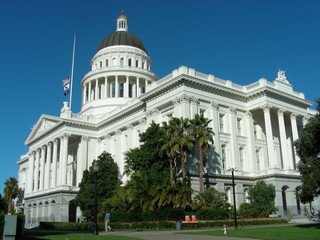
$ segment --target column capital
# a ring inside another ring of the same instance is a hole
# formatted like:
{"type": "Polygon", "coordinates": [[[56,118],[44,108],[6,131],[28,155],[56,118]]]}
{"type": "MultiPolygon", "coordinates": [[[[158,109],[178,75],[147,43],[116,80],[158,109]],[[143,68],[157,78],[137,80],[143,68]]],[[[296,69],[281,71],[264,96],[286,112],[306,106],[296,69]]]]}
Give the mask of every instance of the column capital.
{"type": "Polygon", "coordinates": [[[150,117],[160,114],[160,111],[156,108],[152,108],[154,109],[149,110],[145,113],[146,117],[150,117]]]}
{"type": "Polygon", "coordinates": [[[297,114],[298,113],[292,112],[290,115],[290,119],[292,120],[296,120],[297,114]]]}
{"type": "Polygon", "coordinates": [[[88,136],[81,136],[81,141],[85,141],[88,140],[88,136]]]}
{"type": "Polygon", "coordinates": [[[264,105],[260,107],[264,112],[269,112],[271,108],[271,105],[267,104],[264,105]]]}
{"type": "Polygon", "coordinates": [[[246,111],[245,114],[245,116],[251,119],[253,115],[252,112],[248,111],[246,111]]]}
{"type": "Polygon", "coordinates": [[[308,123],[309,119],[309,117],[307,116],[303,116],[302,121],[303,121],[303,125],[306,125],[308,123]]]}
{"type": "Polygon", "coordinates": [[[129,124],[125,127],[129,130],[135,129],[134,128],[133,124],[129,124]]]}
{"type": "Polygon", "coordinates": [[[218,103],[214,102],[211,102],[209,106],[211,106],[209,107],[215,110],[218,110],[219,108],[218,103]]]}
{"type": "Polygon", "coordinates": [[[286,111],[284,109],[280,108],[279,110],[278,108],[277,114],[279,117],[283,117],[283,116],[286,111]]]}
{"type": "Polygon", "coordinates": [[[47,144],[48,147],[52,147],[52,142],[50,140],[47,144]]]}
{"type": "Polygon", "coordinates": [[[122,134],[122,130],[118,129],[117,131],[116,129],[116,134],[121,135],[122,134]]]}
{"type": "Polygon", "coordinates": [[[232,114],[236,115],[237,113],[236,109],[234,107],[230,106],[229,108],[229,112],[232,114]]]}

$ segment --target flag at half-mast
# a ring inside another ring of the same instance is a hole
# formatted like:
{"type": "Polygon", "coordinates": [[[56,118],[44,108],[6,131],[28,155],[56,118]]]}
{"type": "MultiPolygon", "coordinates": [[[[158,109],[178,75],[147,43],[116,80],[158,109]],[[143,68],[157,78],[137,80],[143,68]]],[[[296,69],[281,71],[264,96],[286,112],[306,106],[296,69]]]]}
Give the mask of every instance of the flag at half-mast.
{"type": "Polygon", "coordinates": [[[62,81],[63,86],[64,90],[64,96],[67,96],[70,92],[70,79],[69,77],[63,80],[62,81]]]}

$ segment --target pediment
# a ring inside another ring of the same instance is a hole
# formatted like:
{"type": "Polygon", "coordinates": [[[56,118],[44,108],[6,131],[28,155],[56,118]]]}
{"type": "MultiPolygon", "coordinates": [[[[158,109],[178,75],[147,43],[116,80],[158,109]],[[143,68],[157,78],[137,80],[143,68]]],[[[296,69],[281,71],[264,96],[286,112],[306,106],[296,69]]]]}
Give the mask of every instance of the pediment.
{"type": "Polygon", "coordinates": [[[43,115],[44,116],[41,116],[37,123],[34,125],[30,134],[26,141],[26,144],[31,141],[44,134],[52,129],[58,124],[62,122],[61,119],[55,117],[43,115]]]}

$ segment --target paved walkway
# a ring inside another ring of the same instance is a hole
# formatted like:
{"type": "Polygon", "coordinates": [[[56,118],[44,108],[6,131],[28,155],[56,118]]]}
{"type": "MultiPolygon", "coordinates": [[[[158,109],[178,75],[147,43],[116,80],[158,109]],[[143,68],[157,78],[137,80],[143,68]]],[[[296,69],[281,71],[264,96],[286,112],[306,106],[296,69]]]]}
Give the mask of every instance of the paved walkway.
{"type": "Polygon", "coordinates": [[[203,235],[178,234],[174,234],[178,232],[181,233],[190,231],[192,232],[199,231],[208,231],[211,229],[207,229],[205,230],[193,230],[171,231],[145,231],[129,232],[125,231],[113,232],[99,232],[100,235],[108,235],[121,236],[134,237],[146,240],[252,240],[252,238],[235,238],[227,237],[203,235]]]}

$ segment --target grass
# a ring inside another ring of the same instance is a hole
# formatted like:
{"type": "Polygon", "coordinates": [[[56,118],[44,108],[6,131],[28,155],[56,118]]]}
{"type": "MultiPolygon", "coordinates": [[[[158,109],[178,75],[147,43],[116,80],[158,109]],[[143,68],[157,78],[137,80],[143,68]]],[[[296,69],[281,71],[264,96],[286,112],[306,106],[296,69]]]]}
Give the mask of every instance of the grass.
{"type": "Polygon", "coordinates": [[[40,240],[38,239],[46,240],[142,240],[139,238],[128,237],[122,236],[118,236],[98,235],[92,235],[88,233],[69,233],[71,234],[65,233],[50,233],[46,232],[40,233],[42,232],[31,231],[33,232],[26,232],[24,235],[23,240],[40,240]]]}
{"type": "Polygon", "coordinates": [[[224,235],[222,231],[216,231],[194,232],[189,233],[183,232],[183,234],[206,235],[218,236],[237,237],[241,237],[257,239],[270,240],[295,240],[299,239],[308,240],[320,240],[320,224],[315,225],[302,225],[278,227],[274,226],[270,227],[254,228],[246,228],[240,229],[234,230],[236,229],[230,230],[229,228],[227,235],[224,235]]]}

